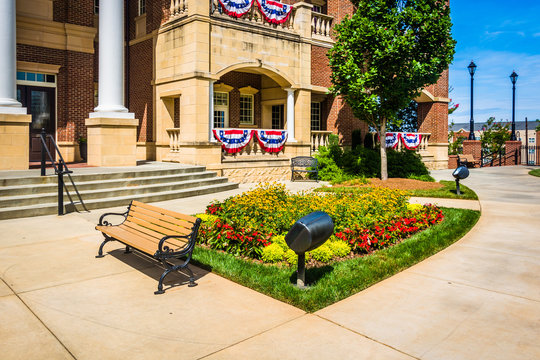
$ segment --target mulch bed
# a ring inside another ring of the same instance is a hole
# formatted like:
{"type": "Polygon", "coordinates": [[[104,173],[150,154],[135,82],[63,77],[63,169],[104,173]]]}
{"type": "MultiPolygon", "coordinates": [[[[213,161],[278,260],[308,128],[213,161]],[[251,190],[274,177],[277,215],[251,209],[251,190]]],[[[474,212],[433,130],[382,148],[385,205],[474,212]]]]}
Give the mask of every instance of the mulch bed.
{"type": "Polygon", "coordinates": [[[377,178],[372,178],[368,179],[369,183],[365,184],[348,184],[348,182],[343,183],[339,185],[334,185],[334,187],[351,187],[349,186],[358,187],[383,187],[396,190],[424,190],[437,189],[445,186],[441,184],[436,182],[427,182],[418,180],[401,178],[390,178],[387,180],[383,181],[377,178]]]}

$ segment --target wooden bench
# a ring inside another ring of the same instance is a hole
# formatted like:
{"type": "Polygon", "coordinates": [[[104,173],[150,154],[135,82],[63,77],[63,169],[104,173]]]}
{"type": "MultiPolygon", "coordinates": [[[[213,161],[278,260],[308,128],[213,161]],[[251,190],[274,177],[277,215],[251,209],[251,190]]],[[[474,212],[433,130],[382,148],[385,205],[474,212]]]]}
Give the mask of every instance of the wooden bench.
{"type": "Polygon", "coordinates": [[[155,294],[163,294],[163,280],[170,272],[185,268],[189,273],[189,287],[196,286],[193,273],[188,266],[194,248],[201,219],[152,206],[133,200],[125,213],[105,213],[100,218],[96,230],[101,231],[105,239],[100,246],[97,257],[103,257],[103,247],[107,242],[116,240],[126,245],[126,253],[129,253],[131,248],[149,256],[154,259],[162,262],[165,267],[158,284],[158,289],[155,294]],[[123,216],[124,220],[119,225],[113,225],[104,218],[112,215],[123,216]],[[169,259],[185,259],[180,265],[173,265],[168,262],[169,259]]]}
{"type": "Polygon", "coordinates": [[[316,177],[316,181],[318,182],[318,163],[317,159],[312,157],[306,156],[299,156],[291,159],[291,181],[294,181],[294,176],[295,172],[299,172],[314,173],[316,177]]]}
{"type": "Polygon", "coordinates": [[[472,154],[462,154],[458,155],[458,166],[475,167],[480,164],[480,160],[476,160],[472,154]]]}

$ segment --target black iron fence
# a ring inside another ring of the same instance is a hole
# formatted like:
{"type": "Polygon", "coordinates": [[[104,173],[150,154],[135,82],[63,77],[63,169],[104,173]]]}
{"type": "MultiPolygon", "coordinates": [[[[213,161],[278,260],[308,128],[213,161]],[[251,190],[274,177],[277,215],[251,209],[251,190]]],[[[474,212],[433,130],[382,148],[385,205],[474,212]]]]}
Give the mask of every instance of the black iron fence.
{"type": "Polygon", "coordinates": [[[480,166],[481,167],[505,166],[512,165],[516,165],[520,164],[521,155],[518,149],[516,149],[513,151],[509,151],[504,147],[495,152],[490,152],[486,149],[482,149],[481,153],[480,166]]]}
{"type": "Polygon", "coordinates": [[[521,147],[522,159],[521,164],[526,165],[540,165],[540,146],[536,145],[524,145],[521,147]]]}

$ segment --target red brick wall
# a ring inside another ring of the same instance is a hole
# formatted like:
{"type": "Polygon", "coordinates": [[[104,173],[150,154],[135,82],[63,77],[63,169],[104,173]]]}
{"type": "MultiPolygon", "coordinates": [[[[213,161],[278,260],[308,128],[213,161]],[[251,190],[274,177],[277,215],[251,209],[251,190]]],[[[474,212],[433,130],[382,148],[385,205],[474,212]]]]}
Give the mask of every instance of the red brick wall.
{"type": "MultiPolygon", "coordinates": [[[[239,88],[250,86],[256,89],[261,89],[261,75],[256,74],[244,73],[234,71],[224,75],[220,78],[220,82],[235,88],[229,93],[229,127],[239,127],[240,125],[239,121],[240,115],[240,93],[239,88]]],[[[254,125],[261,127],[261,101],[260,92],[254,95],[254,125]]]]}
{"type": "Polygon", "coordinates": [[[77,1],[63,0],[53,0],[53,21],[92,27],[94,19],[94,1],[92,0],[77,1]]]}
{"type": "Polygon", "coordinates": [[[129,76],[126,77],[129,84],[129,94],[128,99],[129,107],[129,111],[135,113],[135,117],[139,119],[138,140],[142,142],[149,141],[153,141],[153,88],[152,84],[153,76],[153,39],[149,40],[132,45],[129,49],[129,76]]]}
{"type": "Polygon", "coordinates": [[[429,140],[430,143],[444,143],[448,142],[448,104],[443,102],[436,102],[432,103],[419,103],[417,112],[418,116],[418,132],[427,133],[431,133],[431,136],[429,140]]]}
{"type": "Polygon", "coordinates": [[[311,53],[311,81],[312,85],[327,87],[331,87],[331,70],[329,66],[329,60],[327,54],[329,49],[322,47],[313,45],[311,53]]]}
{"type": "Polygon", "coordinates": [[[22,61],[34,62],[57,65],[61,66],[57,78],[57,100],[56,104],[57,114],[57,125],[58,141],[74,141],[82,136],[86,137],[86,130],[84,122],[88,115],[93,109],[93,55],[89,54],[18,44],[17,47],[17,60],[22,61]]]}

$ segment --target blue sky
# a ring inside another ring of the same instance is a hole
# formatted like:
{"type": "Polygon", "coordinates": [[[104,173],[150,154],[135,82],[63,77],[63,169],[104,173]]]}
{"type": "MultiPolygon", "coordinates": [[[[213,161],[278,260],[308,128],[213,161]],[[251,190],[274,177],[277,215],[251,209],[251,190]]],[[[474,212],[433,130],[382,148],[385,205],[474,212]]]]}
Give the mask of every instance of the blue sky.
{"type": "Polygon", "coordinates": [[[474,122],[485,122],[489,116],[495,116],[497,120],[512,120],[512,85],[509,77],[514,69],[519,76],[516,85],[516,121],[529,120],[540,118],[540,2],[530,0],[518,1],[450,0],[453,27],[452,34],[457,43],[454,60],[450,67],[450,85],[453,89],[449,96],[454,103],[459,103],[459,108],[448,118],[456,123],[469,122],[470,116],[470,77],[467,67],[472,59],[478,65],[474,78],[474,122]]]}

